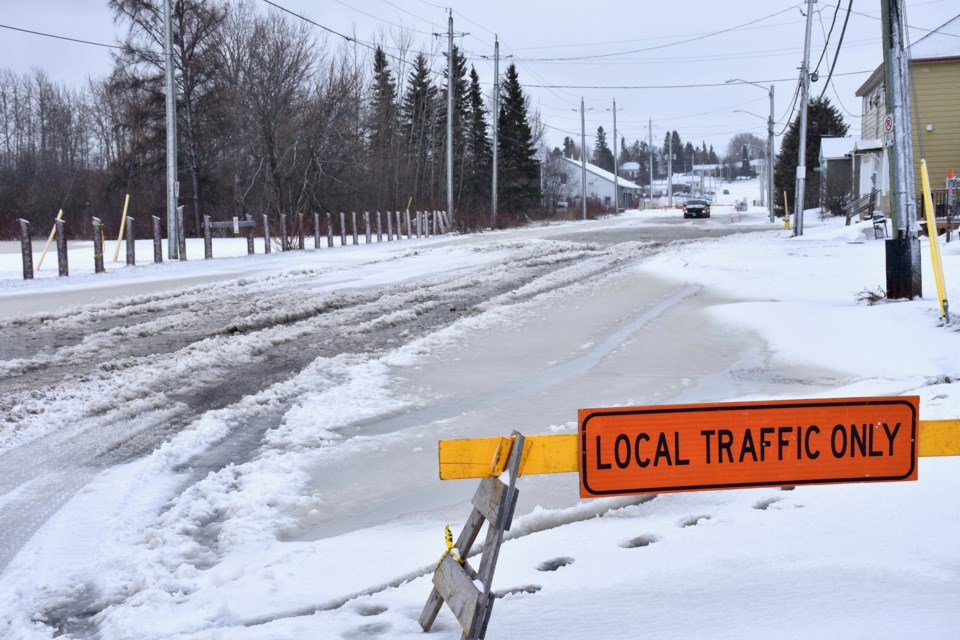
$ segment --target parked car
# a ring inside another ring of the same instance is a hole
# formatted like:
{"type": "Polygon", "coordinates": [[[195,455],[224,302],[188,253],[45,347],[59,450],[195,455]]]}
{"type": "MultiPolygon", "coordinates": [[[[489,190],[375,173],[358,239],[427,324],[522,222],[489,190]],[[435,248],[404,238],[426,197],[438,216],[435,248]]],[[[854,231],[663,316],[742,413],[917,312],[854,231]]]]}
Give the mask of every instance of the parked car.
{"type": "Polygon", "coordinates": [[[688,199],[683,206],[683,218],[704,217],[710,218],[710,205],[705,199],[688,199]]]}

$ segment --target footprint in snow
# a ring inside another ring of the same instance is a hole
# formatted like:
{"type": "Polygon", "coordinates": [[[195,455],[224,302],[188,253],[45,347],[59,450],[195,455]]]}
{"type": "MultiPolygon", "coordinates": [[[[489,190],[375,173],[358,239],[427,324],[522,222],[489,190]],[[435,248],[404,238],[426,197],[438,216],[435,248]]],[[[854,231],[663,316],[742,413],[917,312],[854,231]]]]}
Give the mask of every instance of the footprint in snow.
{"type": "Polygon", "coordinates": [[[753,505],[753,508],[759,510],[767,510],[771,505],[776,503],[782,500],[782,498],[768,498],[759,501],[753,505]]]}
{"type": "Polygon", "coordinates": [[[552,572],[557,570],[562,567],[573,563],[575,559],[567,557],[561,557],[543,562],[537,568],[538,571],[547,572],[552,572]]]}
{"type": "Polygon", "coordinates": [[[680,522],[680,526],[684,528],[698,525],[703,521],[711,520],[711,516],[707,515],[699,515],[697,516],[691,516],[684,519],[680,522]]]}
{"type": "Polygon", "coordinates": [[[660,538],[655,535],[650,534],[648,535],[642,535],[632,539],[620,545],[622,548],[640,548],[648,546],[658,541],[660,538]]]}

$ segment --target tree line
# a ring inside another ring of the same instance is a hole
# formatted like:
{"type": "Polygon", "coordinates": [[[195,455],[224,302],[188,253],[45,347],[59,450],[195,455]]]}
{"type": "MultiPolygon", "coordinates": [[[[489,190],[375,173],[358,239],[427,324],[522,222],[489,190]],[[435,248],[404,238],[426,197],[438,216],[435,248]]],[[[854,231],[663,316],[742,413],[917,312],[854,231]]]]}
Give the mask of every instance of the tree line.
{"type": "MultiPolygon", "coordinates": [[[[447,92],[452,91],[453,196],[456,225],[466,230],[489,224],[492,174],[491,118],[497,117],[500,221],[527,214],[540,207],[540,167],[536,152],[542,132],[538,115],[530,110],[515,65],[508,66],[500,87],[500,112],[494,114],[476,71],[459,48],[454,47],[452,81],[448,77],[446,52],[413,51],[411,34],[399,33],[369,49],[354,41],[334,46],[302,21],[276,10],[260,11],[250,1],[181,0],[174,5],[173,25],[176,78],[179,203],[185,205],[187,234],[199,234],[203,214],[222,219],[249,213],[270,215],[359,210],[446,209],[447,92]]],[[[162,2],[158,0],[108,0],[116,24],[126,35],[115,56],[111,74],[75,88],[53,82],[42,69],[23,75],[0,69],[0,235],[12,237],[17,217],[45,229],[62,208],[69,235],[88,234],[90,217],[100,217],[108,231],[118,229],[125,194],[131,194],[131,216],[145,220],[166,211],[166,141],[162,2]]]]}

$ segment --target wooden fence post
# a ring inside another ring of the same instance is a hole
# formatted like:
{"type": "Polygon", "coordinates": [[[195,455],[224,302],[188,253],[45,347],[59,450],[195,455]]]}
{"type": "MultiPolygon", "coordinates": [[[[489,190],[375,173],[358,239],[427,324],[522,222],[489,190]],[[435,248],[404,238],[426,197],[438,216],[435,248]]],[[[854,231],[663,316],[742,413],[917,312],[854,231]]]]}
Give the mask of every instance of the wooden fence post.
{"type": "Polygon", "coordinates": [[[334,245],[334,231],[333,227],[332,216],[330,212],[326,212],[325,214],[327,230],[327,240],[328,248],[332,248],[334,245]]]}
{"type": "Polygon", "coordinates": [[[56,241],[58,260],[59,276],[64,277],[69,275],[67,248],[67,244],[65,234],[65,221],[59,217],[55,222],[56,226],[56,241]]]}
{"type": "Polygon", "coordinates": [[[265,242],[265,254],[270,254],[272,250],[271,245],[271,241],[269,223],[269,219],[267,214],[263,214],[264,244],[265,242]]]}
{"type": "Polygon", "coordinates": [[[94,248],[95,273],[101,273],[105,272],[103,250],[104,252],[103,231],[101,219],[93,216],[92,221],[94,232],[94,239],[93,237],[94,248]]]}
{"type": "Polygon", "coordinates": [[[181,261],[187,261],[184,219],[184,206],[182,205],[177,208],[178,227],[177,231],[178,235],[179,259],[181,261]]]}
{"type": "Polygon", "coordinates": [[[23,280],[29,280],[34,278],[34,272],[32,250],[32,241],[30,237],[29,229],[30,223],[25,219],[18,219],[20,226],[20,232],[23,269],[23,280]]]}
{"type": "Polygon", "coordinates": [[[153,241],[154,263],[158,264],[163,262],[161,229],[161,219],[157,216],[153,216],[153,241]]]}
{"type": "Polygon", "coordinates": [[[387,241],[389,242],[393,240],[393,229],[392,218],[393,214],[389,211],[386,212],[387,228],[387,241]]]}
{"type": "Polygon", "coordinates": [[[203,217],[204,253],[204,259],[213,259],[212,246],[212,232],[210,216],[205,214],[203,217]]]}
{"type": "Polygon", "coordinates": [[[357,212],[353,211],[351,216],[352,222],[352,244],[357,246],[358,242],[358,235],[357,212]]]}
{"type": "Polygon", "coordinates": [[[378,210],[376,213],[376,226],[377,242],[380,243],[383,241],[382,232],[382,219],[381,212],[378,210]]]}
{"type": "Polygon", "coordinates": [[[245,219],[248,223],[247,240],[247,250],[249,256],[255,254],[254,241],[255,223],[254,223],[252,214],[245,214],[245,219]]]}
{"type": "Polygon", "coordinates": [[[301,211],[297,214],[298,218],[299,229],[298,232],[298,244],[299,242],[298,250],[305,250],[305,236],[304,219],[304,215],[301,211]]]}
{"type": "Polygon", "coordinates": [[[127,216],[126,233],[126,264],[129,266],[135,266],[135,238],[134,227],[135,219],[131,217],[127,216]]]}
{"type": "Polygon", "coordinates": [[[406,236],[409,240],[412,236],[411,219],[409,209],[407,209],[404,214],[405,218],[404,219],[406,226],[406,236]]]}
{"type": "Polygon", "coordinates": [[[286,214],[280,213],[280,242],[281,252],[287,251],[288,249],[287,217],[286,214]]]}
{"type": "Polygon", "coordinates": [[[319,213],[314,212],[313,216],[314,222],[314,230],[315,250],[319,250],[321,247],[321,237],[320,220],[319,213]]]}
{"type": "Polygon", "coordinates": [[[346,238],[346,222],[345,213],[341,211],[339,215],[340,215],[340,231],[341,247],[345,247],[347,245],[346,238]]]}
{"type": "Polygon", "coordinates": [[[370,215],[368,211],[365,211],[363,215],[364,219],[365,237],[365,244],[371,244],[371,235],[372,237],[370,215]]]}

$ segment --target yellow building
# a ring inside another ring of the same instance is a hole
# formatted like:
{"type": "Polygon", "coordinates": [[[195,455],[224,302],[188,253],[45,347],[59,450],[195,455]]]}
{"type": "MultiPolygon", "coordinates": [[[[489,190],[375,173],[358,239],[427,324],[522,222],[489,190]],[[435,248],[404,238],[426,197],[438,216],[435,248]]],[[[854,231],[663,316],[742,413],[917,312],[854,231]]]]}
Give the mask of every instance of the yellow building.
{"type": "MultiPolygon", "coordinates": [[[[935,189],[943,189],[945,180],[951,167],[960,174],[960,15],[915,42],[911,47],[911,62],[910,67],[912,88],[910,121],[913,129],[914,179],[916,190],[920,190],[920,159],[925,158],[931,185],[935,189]]],[[[891,142],[891,135],[885,131],[884,122],[886,116],[883,68],[882,64],[855,93],[862,100],[861,139],[877,139],[883,142],[884,154],[878,158],[875,183],[885,196],[888,185],[887,166],[885,153],[891,142]]]]}

